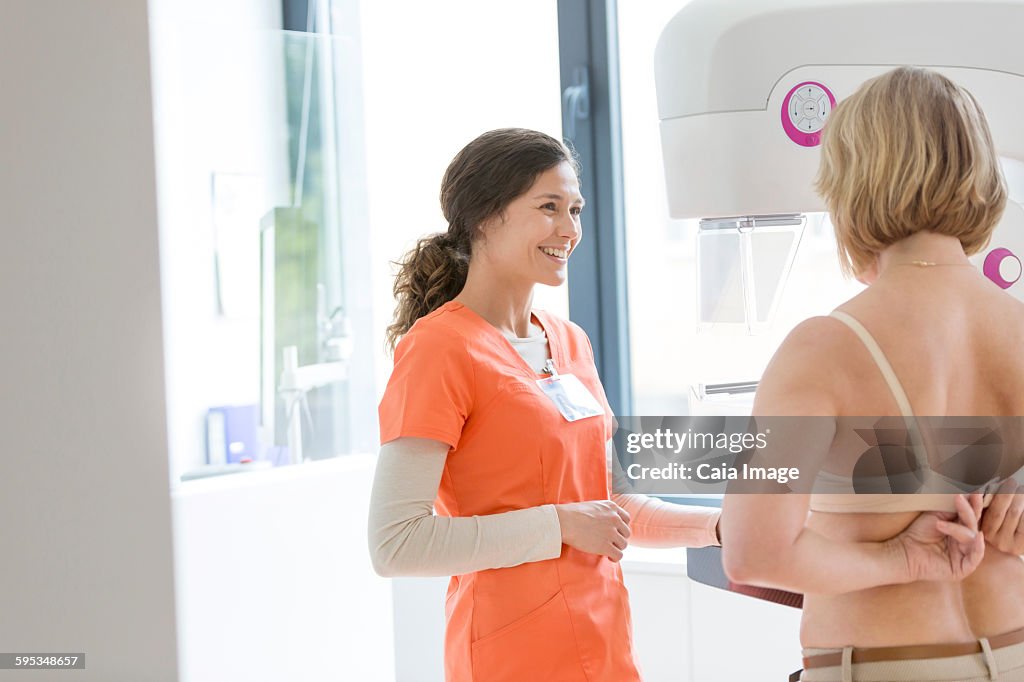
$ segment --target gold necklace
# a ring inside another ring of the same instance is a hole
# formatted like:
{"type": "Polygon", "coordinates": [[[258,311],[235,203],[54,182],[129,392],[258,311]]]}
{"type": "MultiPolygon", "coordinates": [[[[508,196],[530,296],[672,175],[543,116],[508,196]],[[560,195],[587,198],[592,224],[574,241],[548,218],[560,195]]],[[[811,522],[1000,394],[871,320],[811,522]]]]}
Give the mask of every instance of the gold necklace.
{"type": "Polygon", "coordinates": [[[932,267],[940,267],[944,266],[949,267],[976,267],[970,263],[939,263],[930,261],[918,260],[912,260],[914,261],[899,263],[895,263],[892,265],[903,266],[932,267]]]}

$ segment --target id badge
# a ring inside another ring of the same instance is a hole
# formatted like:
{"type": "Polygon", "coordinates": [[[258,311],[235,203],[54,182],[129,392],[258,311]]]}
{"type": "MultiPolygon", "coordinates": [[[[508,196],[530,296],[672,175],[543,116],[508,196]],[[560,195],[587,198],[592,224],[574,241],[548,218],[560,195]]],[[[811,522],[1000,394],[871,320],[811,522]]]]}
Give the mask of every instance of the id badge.
{"type": "Polygon", "coordinates": [[[604,414],[604,409],[578,378],[571,374],[559,374],[551,377],[537,380],[537,384],[545,394],[555,405],[566,420],[570,422],[604,414]]]}

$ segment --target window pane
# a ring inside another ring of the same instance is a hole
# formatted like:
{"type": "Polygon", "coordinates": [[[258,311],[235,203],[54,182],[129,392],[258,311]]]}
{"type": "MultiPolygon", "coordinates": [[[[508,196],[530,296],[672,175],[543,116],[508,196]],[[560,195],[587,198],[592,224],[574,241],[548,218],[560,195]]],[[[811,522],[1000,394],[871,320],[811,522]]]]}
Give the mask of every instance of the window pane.
{"type": "MultiPolygon", "coordinates": [[[[365,2],[361,4],[366,88],[366,122],[374,319],[372,347],[378,352],[377,389],[382,393],[392,362],[383,352],[384,331],[395,308],[390,283],[394,269],[390,262],[399,259],[418,237],[446,229],[438,198],[442,175],[454,155],[477,135],[498,127],[527,127],[562,137],[556,0],[523,0],[512,5],[471,0],[403,0],[396,2],[365,2]]],[[[534,305],[568,317],[567,287],[537,287],[534,305]]]]}
{"type": "MultiPolygon", "coordinates": [[[[280,15],[257,6],[230,28],[196,21],[170,4],[154,17],[152,28],[168,418],[173,479],[212,460],[265,459],[277,464],[288,462],[289,430],[301,433],[303,456],[318,459],[378,448],[376,405],[392,366],[384,351],[384,332],[393,311],[393,265],[419,236],[446,229],[438,199],[441,177],[453,155],[476,135],[496,127],[525,126],[561,136],[556,0],[524,0],[514,8],[469,0],[370,2],[334,0],[318,4],[317,34],[280,32],[280,15]],[[285,355],[293,347],[306,402],[282,383],[285,355]]],[[[534,305],[568,316],[567,289],[538,287],[534,305]]]]}
{"type": "Polygon", "coordinates": [[[634,410],[639,415],[707,413],[742,413],[749,411],[753,393],[695,398],[698,385],[757,381],[783,338],[802,319],[827,312],[861,288],[857,283],[844,281],[839,273],[831,227],[824,215],[809,215],[802,230],[767,229],[757,232],[753,247],[758,254],[751,274],[758,297],[752,302],[754,317],[768,323],[756,325],[752,336],[745,324],[730,324],[739,312],[728,307],[744,304],[737,288],[742,266],[740,236],[735,233],[715,235],[699,230],[699,220],[671,220],[668,216],[654,78],[654,50],[663,26],[681,9],[679,0],[652,0],[641,3],[618,3],[626,235],[634,410]],[[790,270],[785,267],[784,255],[795,238],[800,238],[790,270]],[[702,255],[703,268],[699,267],[698,252],[702,255]]]}
{"type": "MultiPolygon", "coordinates": [[[[374,391],[369,336],[369,317],[359,299],[369,280],[358,277],[358,264],[366,261],[365,162],[363,149],[346,144],[350,137],[363,138],[361,112],[345,104],[360,101],[360,58],[353,24],[333,35],[297,33],[240,26],[235,30],[177,19],[155,22],[152,28],[165,345],[172,480],[205,464],[252,462],[272,466],[363,451],[376,437],[372,413],[361,397],[374,391]],[[294,357],[295,372],[286,371],[288,357],[294,357]]],[[[260,17],[246,17],[240,24],[260,21],[260,17]]]]}

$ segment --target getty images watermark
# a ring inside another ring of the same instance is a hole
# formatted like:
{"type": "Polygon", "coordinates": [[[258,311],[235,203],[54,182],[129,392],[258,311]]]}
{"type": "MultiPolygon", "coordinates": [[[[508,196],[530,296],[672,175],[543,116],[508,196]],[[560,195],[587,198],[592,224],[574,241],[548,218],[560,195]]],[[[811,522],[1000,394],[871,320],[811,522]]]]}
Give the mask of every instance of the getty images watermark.
{"type": "MultiPolygon", "coordinates": [[[[691,427],[682,432],[660,427],[651,432],[627,433],[625,439],[625,450],[628,455],[634,455],[653,450],[670,453],[677,457],[684,451],[708,452],[713,451],[725,452],[735,455],[751,450],[767,449],[770,429],[754,433],[695,432],[691,427]]],[[[689,464],[677,461],[667,461],[664,466],[653,466],[632,462],[625,467],[627,477],[633,480],[674,480],[712,482],[744,479],[751,480],[776,480],[783,483],[798,479],[800,474],[799,469],[794,467],[751,466],[748,462],[732,463],[721,461],[700,461],[689,464]]]]}
{"type": "Polygon", "coordinates": [[[950,493],[992,490],[1008,477],[1024,479],[1024,417],[922,417],[906,420],[901,417],[661,417],[619,417],[614,441],[613,488],[616,493],[640,492],[669,495],[741,493],[857,493],[880,494],[950,493]]]}

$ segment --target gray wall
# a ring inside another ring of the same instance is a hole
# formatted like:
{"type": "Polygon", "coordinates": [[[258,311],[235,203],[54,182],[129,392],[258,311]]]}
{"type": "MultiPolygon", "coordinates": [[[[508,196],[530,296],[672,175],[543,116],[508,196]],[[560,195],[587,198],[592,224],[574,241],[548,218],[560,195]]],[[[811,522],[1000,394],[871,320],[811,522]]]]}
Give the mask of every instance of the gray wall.
{"type": "MultiPolygon", "coordinates": [[[[147,15],[146,0],[5,0],[0,21],[0,210],[0,434],[3,440],[0,481],[0,652],[86,652],[87,671],[32,673],[33,680],[177,680],[171,521],[168,473],[147,15]]],[[[25,672],[0,671],[0,680],[25,678],[25,672]]]]}

